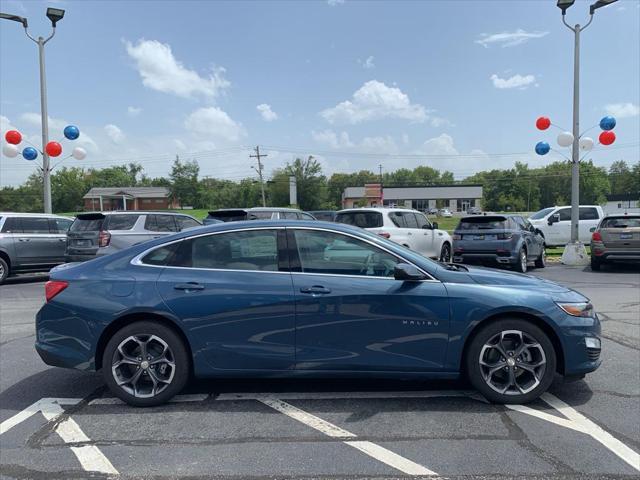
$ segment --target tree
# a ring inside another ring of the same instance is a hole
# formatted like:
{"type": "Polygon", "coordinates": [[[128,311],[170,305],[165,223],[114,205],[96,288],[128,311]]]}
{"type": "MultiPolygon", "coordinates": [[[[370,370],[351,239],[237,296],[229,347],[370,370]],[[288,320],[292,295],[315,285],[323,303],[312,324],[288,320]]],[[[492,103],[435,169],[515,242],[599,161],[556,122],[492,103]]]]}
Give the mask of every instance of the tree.
{"type": "Polygon", "coordinates": [[[299,207],[304,210],[313,210],[325,207],[327,203],[327,197],[326,178],[322,173],[322,168],[320,164],[312,155],[305,160],[298,158],[292,163],[288,163],[284,169],[275,170],[269,183],[269,199],[273,206],[280,206],[289,205],[289,176],[296,176],[297,198],[299,207]]]}
{"type": "Polygon", "coordinates": [[[177,155],[169,176],[171,183],[171,198],[178,201],[181,206],[191,206],[197,208],[203,206],[200,201],[198,180],[199,172],[199,164],[195,161],[181,162],[177,155]]]}

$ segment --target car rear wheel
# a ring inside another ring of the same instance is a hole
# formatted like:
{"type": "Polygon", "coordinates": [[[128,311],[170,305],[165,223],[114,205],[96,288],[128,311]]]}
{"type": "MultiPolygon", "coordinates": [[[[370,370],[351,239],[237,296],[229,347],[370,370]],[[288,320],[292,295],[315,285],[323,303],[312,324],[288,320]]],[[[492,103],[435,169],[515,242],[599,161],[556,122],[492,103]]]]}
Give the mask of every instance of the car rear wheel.
{"type": "Polygon", "coordinates": [[[527,269],[527,254],[526,249],[522,248],[521,248],[518,254],[518,259],[514,265],[514,269],[518,272],[522,273],[526,273],[527,269]]]}
{"type": "Polygon", "coordinates": [[[591,260],[591,270],[594,271],[600,271],[602,263],[599,259],[595,258],[592,255],[591,260]]]}
{"type": "Polygon", "coordinates": [[[7,263],[4,259],[0,257],[0,284],[1,284],[5,281],[9,274],[9,268],[7,263]]]}
{"type": "Polygon", "coordinates": [[[552,382],[556,371],[556,356],[552,343],[543,331],[528,321],[519,319],[505,319],[490,324],[479,331],[471,341],[465,358],[467,374],[472,385],[486,398],[492,402],[513,404],[526,403],[537,398],[548,389],[552,382]]]}
{"type": "Polygon", "coordinates": [[[132,406],[155,406],[166,402],[182,390],[188,380],[190,368],[190,361],[187,350],[181,338],[171,329],[161,324],[150,321],[140,321],[126,326],[117,332],[109,341],[103,354],[103,375],[106,383],[114,395],[132,406]]]}
{"type": "Polygon", "coordinates": [[[543,247],[541,251],[540,255],[535,261],[535,267],[538,268],[545,268],[546,264],[546,249],[543,247]]]}
{"type": "Polygon", "coordinates": [[[442,246],[439,260],[442,262],[447,263],[451,262],[451,248],[449,244],[445,242],[442,246]]]}

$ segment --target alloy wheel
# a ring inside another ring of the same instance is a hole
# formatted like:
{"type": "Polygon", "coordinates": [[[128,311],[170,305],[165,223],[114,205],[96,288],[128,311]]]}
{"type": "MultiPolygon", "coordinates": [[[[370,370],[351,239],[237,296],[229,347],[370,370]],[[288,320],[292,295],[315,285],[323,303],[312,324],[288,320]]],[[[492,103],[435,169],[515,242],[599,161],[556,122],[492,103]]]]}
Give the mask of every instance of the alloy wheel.
{"type": "Polygon", "coordinates": [[[442,247],[440,259],[441,262],[449,263],[451,260],[451,250],[449,245],[445,243],[442,247]]]}
{"type": "Polygon", "coordinates": [[[544,376],[547,362],[543,347],[534,337],[527,333],[519,330],[505,330],[491,337],[481,349],[479,357],[480,370],[484,380],[491,389],[503,395],[520,395],[529,393],[537,387],[544,376]]]}
{"type": "Polygon", "coordinates": [[[151,398],[161,393],[171,384],[176,370],[175,357],[169,345],[163,340],[155,335],[136,334],[128,337],[119,344],[112,357],[112,375],[118,386],[131,395],[141,398],[151,398]]]}
{"type": "Polygon", "coordinates": [[[527,268],[527,254],[525,250],[523,249],[522,251],[521,249],[520,256],[521,270],[522,272],[526,272],[527,268]]]}

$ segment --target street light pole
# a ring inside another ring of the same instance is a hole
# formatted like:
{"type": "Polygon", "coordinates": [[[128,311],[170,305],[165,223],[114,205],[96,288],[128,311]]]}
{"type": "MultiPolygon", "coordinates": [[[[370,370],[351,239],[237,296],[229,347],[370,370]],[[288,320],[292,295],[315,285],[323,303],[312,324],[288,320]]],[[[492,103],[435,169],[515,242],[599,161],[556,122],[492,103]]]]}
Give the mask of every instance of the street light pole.
{"type": "Polygon", "coordinates": [[[46,146],[49,142],[48,135],[48,122],[47,99],[45,67],[45,53],[44,48],[46,43],[54,37],[56,32],[56,23],[64,17],[65,10],[54,8],[48,8],[46,14],[52,24],[52,33],[46,38],[40,36],[36,39],[28,33],[28,23],[26,18],[15,15],[0,13],[0,18],[18,22],[22,24],[27,37],[38,45],[39,57],[40,89],[41,111],[42,141],[42,148],[43,162],[42,166],[43,178],[43,201],[45,213],[52,213],[51,178],[50,158],[46,150],[46,146]]]}

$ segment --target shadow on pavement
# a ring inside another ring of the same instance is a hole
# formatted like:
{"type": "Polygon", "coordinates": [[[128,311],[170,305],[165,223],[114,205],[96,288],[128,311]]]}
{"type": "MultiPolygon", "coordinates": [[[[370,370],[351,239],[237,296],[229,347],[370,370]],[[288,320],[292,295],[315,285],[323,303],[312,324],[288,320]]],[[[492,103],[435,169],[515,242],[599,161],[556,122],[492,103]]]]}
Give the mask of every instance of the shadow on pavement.
{"type": "Polygon", "coordinates": [[[4,281],[3,285],[11,285],[32,283],[48,281],[49,277],[48,273],[40,273],[38,274],[21,274],[14,276],[9,277],[4,281]]]}

